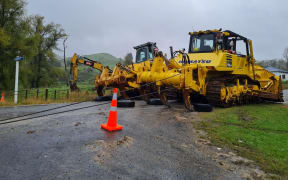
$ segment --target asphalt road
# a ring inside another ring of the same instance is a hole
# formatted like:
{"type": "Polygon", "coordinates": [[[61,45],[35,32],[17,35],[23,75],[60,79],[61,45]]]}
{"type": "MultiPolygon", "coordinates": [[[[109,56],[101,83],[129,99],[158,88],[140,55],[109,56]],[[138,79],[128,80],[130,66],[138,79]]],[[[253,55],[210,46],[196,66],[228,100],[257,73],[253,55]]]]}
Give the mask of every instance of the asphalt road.
{"type": "MultiPolygon", "coordinates": [[[[52,116],[4,125],[0,125],[0,179],[26,180],[37,179],[73,179],[77,180],[82,179],[174,179],[241,179],[237,174],[220,169],[218,165],[197,148],[193,135],[194,131],[191,122],[196,113],[187,113],[181,105],[168,109],[164,106],[148,106],[139,101],[134,108],[118,109],[118,122],[124,127],[123,131],[110,133],[100,129],[101,123],[106,123],[109,105],[96,107],[52,116]]],[[[0,119],[60,106],[53,104],[49,105],[0,108],[0,119]]],[[[98,103],[90,102],[72,107],[80,107],[98,103]]],[[[70,109],[71,108],[57,109],[60,111],[70,109]]]]}

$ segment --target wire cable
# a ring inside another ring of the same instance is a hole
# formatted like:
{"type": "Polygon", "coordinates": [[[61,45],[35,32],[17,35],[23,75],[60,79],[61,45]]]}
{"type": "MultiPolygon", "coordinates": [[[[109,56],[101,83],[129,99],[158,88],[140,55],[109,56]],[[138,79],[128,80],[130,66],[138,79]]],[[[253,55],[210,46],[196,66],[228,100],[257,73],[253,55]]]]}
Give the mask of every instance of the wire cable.
{"type": "MultiPolygon", "coordinates": [[[[77,108],[72,109],[64,111],[52,113],[38,116],[27,118],[16,120],[4,122],[1,122],[0,125],[2,125],[12,123],[23,121],[29,120],[37,118],[45,117],[58,114],[74,111],[78,110],[85,109],[89,108],[103,105],[109,104],[112,102],[107,102],[105,103],[104,103],[93,105],[77,108]]],[[[159,93],[156,91],[154,92],[143,95],[136,96],[126,99],[129,100],[137,98],[144,96],[159,93]]],[[[166,89],[161,91],[161,92],[170,90],[171,89],[173,89],[171,88],[169,89],[166,89]]]]}
{"type": "MultiPolygon", "coordinates": [[[[89,101],[84,101],[73,103],[66,105],[65,105],[58,107],[48,109],[40,111],[27,114],[23,115],[10,118],[2,119],[0,119],[0,122],[5,121],[6,121],[19,118],[28,116],[41,113],[50,111],[62,108],[71,106],[91,101],[92,100],[87,100],[89,101]]],[[[181,74],[177,74],[166,78],[161,79],[154,82],[147,83],[142,85],[139,86],[142,87],[152,84],[153,84],[157,82],[169,79],[179,75],[181,74]]],[[[127,92],[132,89],[128,89],[130,90],[119,91],[120,93],[127,92]]],[[[138,89],[136,88],[131,88],[134,89],[138,89]]]]}
{"type": "Polygon", "coordinates": [[[23,115],[10,118],[2,119],[1,118],[0,122],[10,120],[19,118],[28,116],[41,113],[50,111],[66,107],[74,105],[79,104],[86,102],[90,102],[88,101],[80,101],[82,102],[70,103],[72,104],[65,105],[58,107],[48,109],[36,112],[23,115]]]}

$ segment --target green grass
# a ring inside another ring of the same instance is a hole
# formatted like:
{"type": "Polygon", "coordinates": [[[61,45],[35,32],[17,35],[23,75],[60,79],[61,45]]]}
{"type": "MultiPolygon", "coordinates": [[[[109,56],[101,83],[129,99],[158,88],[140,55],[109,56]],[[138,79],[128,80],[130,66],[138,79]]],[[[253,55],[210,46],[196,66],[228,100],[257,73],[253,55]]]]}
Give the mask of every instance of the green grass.
{"type": "Polygon", "coordinates": [[[288,81],[282,81],[282,88],[284,89],[288,89],[288,81]]]}
{"type": "Polygon", "coordinates": [[[288,178],[288,107],[280,104],[259,104],[255,105],[241,106],[237,107],[216,109],[211,113],[202,113],[201,116],[203,120],[200,124],[200,127],[205,129],[208,133],[213,143],[222,146],[232,148],[242,156],[249,158],[257,162],[265,171],[278,174],[285,178],[288,178]]]}

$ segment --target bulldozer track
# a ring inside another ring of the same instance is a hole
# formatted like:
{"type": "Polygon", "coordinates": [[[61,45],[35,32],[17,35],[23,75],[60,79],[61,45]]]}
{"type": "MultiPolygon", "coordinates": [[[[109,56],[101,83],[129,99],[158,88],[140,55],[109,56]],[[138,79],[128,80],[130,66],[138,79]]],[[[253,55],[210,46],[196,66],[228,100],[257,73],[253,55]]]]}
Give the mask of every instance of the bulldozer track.
{"type": "MultiPolygon", "coordinates": [[[[280,82],[279,89],[279,94],[275,94],[267,92],[256,91],[254,91],[259,93],[250,94],[252,93],[247,92],[247,94],[242,95],[239,99],[227,101],[221,97],[221,90],[231,84],[235,85],[235,81],[238,77],[239,79],[243,78],[247,78],[245,77],[241,77],[235,76],[237,77],[223,77],[210,80],[207,84],[206,93],[206,98],[210,104],[215,105],[213,106],[228,107],[238,104],[249,104],[256,103],[260,101],[266,101],[264,100],[273,101],[279,101],[279,100],[283,102],[283,96],[282,85],[280,82]]],[[[248,87],[252,85],[257,85],[257,81],[249,80],[248,81],[248,87]]]]}
{"type": "Polygon", "coordinates": [[[279,95],[280,102],[284,102],[283,89],[281,79],[280,80],[279,90],[278,91],[280,92],[279,95]]]}
{"type": "Polygon", "coordinates": [[[226,107],[230,106],[229,105],[221,100],[221,89],[225,87],[225,83],[223,82],[227,79],[225,78],[217,78],[219,79],[210,80],[212,81],[208,82],[206,92],[206,97],[209,103],[215,106],[226,107]]]}

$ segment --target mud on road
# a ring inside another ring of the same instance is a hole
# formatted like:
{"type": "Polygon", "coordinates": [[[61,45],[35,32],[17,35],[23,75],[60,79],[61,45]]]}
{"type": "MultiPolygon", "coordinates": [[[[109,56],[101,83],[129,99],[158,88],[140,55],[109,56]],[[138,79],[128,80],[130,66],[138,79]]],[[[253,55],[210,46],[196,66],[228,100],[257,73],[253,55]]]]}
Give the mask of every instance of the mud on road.
{"type": "MultiPolygon", "coordinates": [[[[202,139],[193,127],[193,121],[197,120],[199,114],[192,112],[186,112],[182,105],[176,105],[169,109],[164,106],[147,106],[144,102],[138,101],[135,108],[118,109],[118,122],[124,127],[122,131],[110,133],[100,129],[100,125],[106,122],[109,109],[109,105],[96,107],[15,123],[0,126],[0,179],[54,179],[153,179],[240,179],[245,178],[240,170],[231,166],[224,167],[219,159],[227,154],[210,145],[206,140],[202,139]]],[[[55,105],[14,107],[0,109],[1,119],[38,111],[59,106],[54,104],[55,105]]],[[[90,102],[72,107],[81,107],[98,103],[90,102]]],[[[57,111],[68,110],[64,108],[57,111]]]]}

